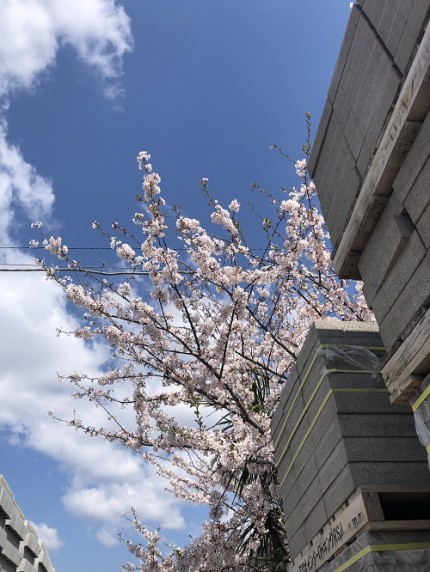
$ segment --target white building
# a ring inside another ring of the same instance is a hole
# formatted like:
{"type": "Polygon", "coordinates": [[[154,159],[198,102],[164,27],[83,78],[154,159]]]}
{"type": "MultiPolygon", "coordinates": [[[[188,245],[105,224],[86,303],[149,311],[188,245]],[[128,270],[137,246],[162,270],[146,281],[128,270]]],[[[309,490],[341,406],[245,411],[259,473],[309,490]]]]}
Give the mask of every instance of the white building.
{"type": "Polygon", "coordinates": [[[55,572],[50,560],[47,550],[29,521],[27,521],[19,507],[16,503],[13,495],[3,475],[0,475],[0,572],[55,572]]]}

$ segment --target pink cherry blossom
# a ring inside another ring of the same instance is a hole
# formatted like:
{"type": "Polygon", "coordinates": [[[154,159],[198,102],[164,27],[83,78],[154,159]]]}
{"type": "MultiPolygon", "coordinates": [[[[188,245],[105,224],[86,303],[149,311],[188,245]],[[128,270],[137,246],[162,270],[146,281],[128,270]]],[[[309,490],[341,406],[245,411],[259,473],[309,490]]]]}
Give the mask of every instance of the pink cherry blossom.
{"type": "MultiPolygon", "coordinates": [[[[106,371],[96,379],[82,373],[63,376],[75,387],[75,396],[102,405],[111,419],[104,428],[87,427],[75,416],[68,424],[90,435],[121,443],[155,466],[169,489],[186,502],[206,504],[210,511],[199,535],[182,548],[172,547],[169,554],[163,549],[162,531],[150,532],[134,512],[130,519],[143,543],[124,541],[138,563],[124,565],[124,571],[166,572],[272,570],[285,568],[288,551],[270,433],[270,421],[281,392],[313,320],[322,317],[350,320],[371,320],[361,290],[338,280],[331,264],[328,235],[316,203],[315,187],[306,172],[306,158],[295,163],[301,184],[286,195],[268,196],[273,212],[272,219],[265,219],[259,245],[265,240],[264,250],[253,250],[239,231],[239,202],[233,199],[227,208],[212,200],[211,220],[216,230],[206,231],[197,219],[173,215],[162,198],[161,177],[151,169],[148,152],[138,154],[138,167],[144,172],[142,210],[133,216],[134,230],[125,243],[109,235],[110,244],[120,259],[134,272],[137,267],[146,275],[137,282],[102,281],[88,271],[69,281],[51,271],[51,277],[63,287],[69,300],[84,312],[82,325],[73,334],[91,342],[102,340],[112,349],[114,367],[106,366],[106,371]],[[126,427],[121,421],[123,408],[129,408],[135,421],[126,427]],[[185,407],[189,412],[187,420],[176,412],[185,407]]],[[[45,244],[49,252],[63,260],[68,254],[60,238],[50,237],[45,244]]],[[[207,192],[208,179],[202,179],[203,190],[207,192]]]]}

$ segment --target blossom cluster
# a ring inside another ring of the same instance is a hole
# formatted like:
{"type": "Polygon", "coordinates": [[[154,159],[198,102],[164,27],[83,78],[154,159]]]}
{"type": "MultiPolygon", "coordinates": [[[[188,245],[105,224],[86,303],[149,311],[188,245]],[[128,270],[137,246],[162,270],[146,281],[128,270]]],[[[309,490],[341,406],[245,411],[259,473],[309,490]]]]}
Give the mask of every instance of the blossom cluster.
{"type": "MultiPolygon", "coordinates": [[[[110,236],[111,246],[123,263],[145,275],[146,282],[101,282],[88,271],[82,283],[59,281],[71,302],[84,310],[86,323],[75,331],[75,335],[88,341],[102,339],[112,348],[114,361],[127,363],[126,368],[111,367],[99,378],[68,376],[78,390],[75,395],[102,403],[110,418],[116,420],[116,407],[130,407],[135,419],[131,427],[90,429],[77,419],[70,420],[72,426],[121,444],[139,453],[157,468],[175,494],[188,502],[208,504],[210,512],[199,537],[168,555],[159,548],[162,538],[160,531],[150,532],[134,515],[132,520],[144,543],[125,542],[139,563],[126,565],[123,570],[157,571],[161,572],[273,570],[285,565],[288,553],[270,435],[270,421],[291,368],[313,320],[324,317],[346,320],[366,320],[372,318],[360,290],[340,282],[333,270],[328,246],[329,238],[317,206],[315,185],[308,178],[305,158],[295,164],[301,183],[286,196],[271,199],[274,219],[263,222],[267,244],[263,255],[248,245],[238,227],[239,200],[232,200],[226,209],[214,200],[210,220],[221,229],[216,236],[204,228],[198,220],[177,214],[174,223],[162,197],[160,176],[153,171],[148,152],[141,152],[137,159],[143,176],[143,211],[135,214],[132,222],[142,235],[129,234],[129,244],[110,236]],[[185,406],[190,413],[186,422],[176,411],[185,406]]],[[[60,259],[68,256],[60,238],[50,238],[44,246],[60,259]]],[[[202,187],[207,190],[208,180],[202,179],[202,187]]]]}

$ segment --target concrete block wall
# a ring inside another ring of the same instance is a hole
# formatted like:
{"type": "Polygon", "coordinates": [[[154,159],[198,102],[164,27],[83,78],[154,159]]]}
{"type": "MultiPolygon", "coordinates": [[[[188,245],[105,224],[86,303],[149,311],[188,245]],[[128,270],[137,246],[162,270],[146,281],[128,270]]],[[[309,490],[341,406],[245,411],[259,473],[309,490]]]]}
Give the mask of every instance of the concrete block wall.
{"type": "Polygon", "coordinates": [[[309,168],[318,188],[322,209],[332,238],[334,266],[340,277],[362,279],[364,295],[376,318],[387,354],[387,364],[382,371],[393,402],[407,401],[424,377],[430,373],[430,27],[430,0],[359,0],[353,7],[310,158],[309,168]]]}
{"type": "Polygon", "coordinates": [[[415,530],[393,531],[380,532],[376,531],[366,532],[331,561],[319,568],[317,572],[335,572],[339,570],[348,570],[348,572],[377,571],[398,571],[407,572],[428,570],[430,566],[430,531],[419,531],[415,530]]]}
{"type": "Polygon", "coordinates": [[[291,556],[295,558],[339,508],[359,486],[380,485],[423,485],[430,484],[426,455],[416,436],[412,412],[409,406],[392,407],[388,397],[388,392],[378,371],[378,359],[375,355],[383,346],[375,323],[317,322],[309,333],[294,369],[289,378],[272,422],[272,433],[291,556]]]}
{"type": "Polygon", "coordinates": [[[403,342],[430,305],[430,214],[430,114],[423,125],[393,183],[393,191],[381,216],[375,226],[358,262],[360,273],[364,283],[363,289],[367,302],[374,312],[379,325],[384,344],[390,354],[403,342]]]}
{"type": "Polygon", "coordinates": [[[16,503],[12,493],[4,477],[0,474],[0,570],[7,572],[55,572],[51,562],[47,551],[30,522],[26,521],[22,512],[16,503]]]}
{"type": "Polygon", "coordinates": [[[383,133],[410,67],[429,17],[430,0],[362,0],[352,7],[351,15],[335,69],[309,163],[309,170],[316,183],[323,211],[331,237],[334,253],[338,247],[383,133]]]}

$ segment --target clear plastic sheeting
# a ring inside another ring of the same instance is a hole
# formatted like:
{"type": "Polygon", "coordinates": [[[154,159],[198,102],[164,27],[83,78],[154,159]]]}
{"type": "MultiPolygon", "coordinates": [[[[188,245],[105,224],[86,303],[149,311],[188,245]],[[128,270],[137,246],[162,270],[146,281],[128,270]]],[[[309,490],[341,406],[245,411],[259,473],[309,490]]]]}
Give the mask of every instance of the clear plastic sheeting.
{"type": "Polygon", "coordinates": [[[317,354],[324,356],[326,361],[326,370],[343,370],[366,371],[379,376],[381,367],[379,357],[368,348],[361,346],[325,346],[317,350],[317,354]]]}
{"type": "Polygon", "coordinates": [[[418,571],[423,572],[430,572],[430,531],[413,531],[399,532],[393,533],[366,533],[361,536],[332,561],[318,569],[318,572],[391,572],[395,571],[404,572],[418,571]]]}
{"type": "Polygon", "coordinates": [[[414,418],[416,431],[421,444],[426,448],[429,460],[429,469],[430,467],[430,374],[424,380],[416,392],[411,396],[410,401],[414,414],[414,418]]]}

